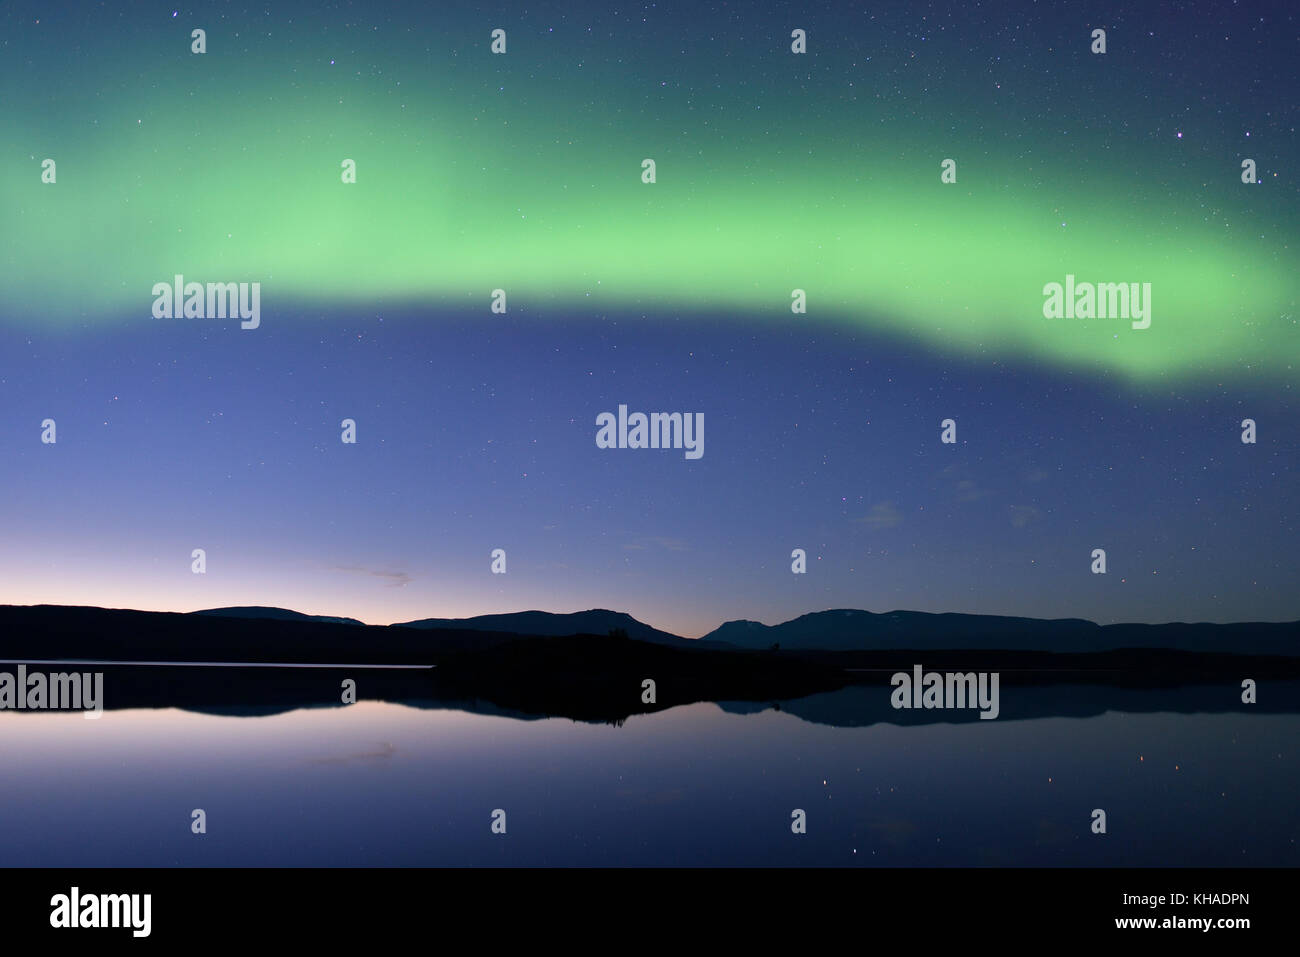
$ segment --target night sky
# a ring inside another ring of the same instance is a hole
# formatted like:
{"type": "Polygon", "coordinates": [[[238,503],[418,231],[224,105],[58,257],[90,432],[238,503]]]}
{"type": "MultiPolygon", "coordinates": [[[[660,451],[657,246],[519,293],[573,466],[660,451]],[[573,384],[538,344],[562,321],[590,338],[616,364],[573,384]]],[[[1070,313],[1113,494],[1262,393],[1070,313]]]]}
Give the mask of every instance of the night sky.
{"type": "Polygon", "coordinates": [[[180,611],[260,603],[381,623],[539,608],[559,612],[606,606],[691,637],[736,617],[775,623],[823,608],[909,609],[1127,621],[1300,619],[1300,553],[1296,516],[1300,445],[1299,9],[1293,3],[838,5],[834,12],[788,4],[419,4],[193,5],[8,3],[0,16],[0,604],[65,603],[180,611]],[[242,330],[238,319],[154,318],[152,287],[179,274],[193,282],[261,282],[260,328],[242,330]],[[1067,280],[1152,284],[1150,329],[1118,319],[1044,318],[1044,287],[1067,280]],[[630,411],[704,413],[704,451],[597,448],[597,415],[630,411]],[[792,549],[807,549],[808,574],[791,574],[792,549]],[[1108,574],[1091,574],[1092,549],[1106,549],[1108,574]],[[192,549],[207,550],[207,574],[191,573],[192,549]],[[507,550],[507,574],[490,573],[494,548],[507,550]],[[357,444],[340,442],[342,419],[357,421],[357,444]],[[793,29],[807,30],[807,54],[790,52],[793,29]],[[207,53],[191,53],[192,29],[206,29],[207,53]],[[957,420],[957,444],[940,443],[945,418],[957,420]],[[1257,421],[1258,443],[1241,442],[1243,418],[1257,421]],[[494,28],[506,30],[507,53],[489,52],[494,28]],[[807,314],[791,313],[792,290],[806,290],[807,314]],[[1107,30],[1105,54],[1090,53],[1093,29],[1107,30]],[[41,443],[44,419],[57,421],[57,444],[41,443]],[[57,182],[42,183],[43,159],[57,161],[57,182]],[[342,160],[356,160],[356,183],[341,182],[342,160]],[[1256,161],[1258,183],[1241,182],[1245,158],[1256,161]],[[489,308],[496,288],[507,292],[505,315],[489,308]]]}

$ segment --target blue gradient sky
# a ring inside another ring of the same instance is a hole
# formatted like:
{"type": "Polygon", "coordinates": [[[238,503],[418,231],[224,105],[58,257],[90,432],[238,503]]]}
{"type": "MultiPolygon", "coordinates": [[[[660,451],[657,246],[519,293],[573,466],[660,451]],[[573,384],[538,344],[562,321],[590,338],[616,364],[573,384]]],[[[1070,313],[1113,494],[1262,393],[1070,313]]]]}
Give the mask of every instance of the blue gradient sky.
{"type": "Polygon", "coordinates": [[[819,325],[743,331],[732,320],[608,315],[588,320],[521,309],[509,316],[303,315],[244,333],[235,324],[141,326],[56,335],[0,330],[6,363],[1,383],[5,544],[0,560],[0,602],[84,603],[171,610],[260,602],[378,622],[534,608],[562,611],[611,606],[679,634],[698,635],[732,617],[775,621],[826,607],[904,608],[1121,620],[1271,620],[1296,618],[1295,447],[1287,426],[1300,412],[1289,390],[1136,391],[1105,379],[934,357],[904,344],[819,325]],[[594,418],[624,402],[630,409],[704,412],[705,457],[690,462],[677,450],[599,450],[594,418]],[[1248,415],[1260,422],[1260,444],[1242,445],[1238,423],[1248,415]],[[1107,548],[1109,574],[1089,573],[1091,548],[1107,548]],[[39,444],[39,422],[57,419],[58,445],[39,444]],[[957,419],[959,444],[941,445],[939,422],[957,419]],[[808,550],[808,575],[790,574],[793,547],[808,550]],[[491,575],[489,553],[507,549],[507,575],[491,575]],[[206,548],[208,574],[191,574],[189,553],[206,548]],[[341,444],[339,422],[357,420],[358,444],[341,444]]]}

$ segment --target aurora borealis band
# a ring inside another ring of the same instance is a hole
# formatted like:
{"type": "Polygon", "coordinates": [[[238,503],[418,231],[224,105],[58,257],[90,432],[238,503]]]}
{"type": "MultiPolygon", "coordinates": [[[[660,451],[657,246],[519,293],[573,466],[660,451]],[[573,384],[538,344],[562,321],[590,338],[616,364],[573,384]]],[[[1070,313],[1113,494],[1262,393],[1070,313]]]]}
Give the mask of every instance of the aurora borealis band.
{"type": "Polygon", "coordinates": [[[973,31],[986,12],[905,47],[882,48],[879,22],[857,13],[809,24],[813,50],[803,59],[789,54],[780,19],[762,15],[666,30],[667,9],[632,27],[593,11],[587,19],[536,10],[520,21],[507,56],[488,55],[486,20],[466,13],[428,23],[413,5],[367,26],[284,12],[210,18],[211,52],[191,55],[187,34],[205,15],[145,17],[125,28],[117,11],[26,23],[14,12],[4,49],[4,242],[0,288],[12,312],[47,304],[52,326],[84,313],[98,320],[141,315],[142,290],[176,272],[258,278],[279,301],[472,303],[501,286],[520,304],[538,300],[588,310],[638,307],[735,312],[752,322],[781,320],[793,288],[808,289],[812,316],[916,339],[926,347],[982,355],[1032,356],[1064,367],[1100,368],[1138,379],[1224,369],[1226,357],[1263,374],[1286,375],[1297,341],[1296,188],[1288,163],[1296,136],[1261,109],[1223,121],[1222,105],[1257,88],[1248,72],[1215,77],[1219,103],[1197,102],[1182,117],[1142,118],[1127,92],[1147,61],[1166,62],[1173,41],[1115,29],[1105,58],[1043,28],[1034,67],[1056,72],[1057,101],[1025,84],[1031,68],[983,53],[973,31]],[[1114,337],[1113,324],[1042,321],[1042,286],[1069,273],[1105,281],[1149,281],[1155,288],[1156,319],[1148,335],[1114,337]],[[988,103],[972,103],[969,73],[948,61],[955,46],[989,83],[988,103]],[[1261,184],[1245,188],[1238,178],[1243,155],[1260,163],[1261,184]],[[48,156],[60,163],[57,189],[41,184],[38,162],[48,156]],[[340,185],[342,159],[358,162],[355,189],[340,185]],[[939,162],[956,159],[958,183],[940,185],[939,162]],[[642,158],[656,159],[658,183],[640,183],[642,158]]]}
{"type": "Polygon", "coordinates": [[[1191,4],[1180,18],[1097,5],[967,4],[943,10],[903,2],[833,10],[688,4],[346,5],[7,5],[0,15],[0,379],[10,510],[93,483],[115,512],[97,519],[72,504],[44,523],[11,512],[4,601],[53,600],[173,607],[232,603],[288,564],[376,573],[302,574],[301,590],[261,601],[372,619],[616,605],[656,624],[695,634],[727,616],[792,615],[835,605],[1147,619],[1293,617],[1296,372],[1300,343],[1296,12],[1281,4],[1191,4]],[[700,466],[596,457],[594,416],[619,404],[705,413],[710,447],[700,466]],[[262,326],[151,317],[151,286],[180,274],[199,281],[262,283],[262,326]],[[1067,556],[1108,534],[1131,536],[1144,582],[1162,564],[1191,563],[1173,590],[1133,598],[1087,594],[1067,556]],[[1044,319],[1043,286],[1067,278],[1152,285],[1150,329],[1113,319],[1044,319]],[[214,529],[244,528],[244,578],[211,598],[189,577],[154,581],[142,570],[214,529]],[[519,543],[519,592],[479,575],[479,555],[511,533],[519,543]],[[18,553],[57,563],[103,548],[74,583],[40,584],[18,553]],[[826,545],[823,580],[792,585],[784,556],[797,544],[826,545]],[[363,423],[354,462],[338,463],[337,424],[347,414],[363,423]],[[141,564],[134,576],[96,571],[124,538],[141,564]],[[326,536],[321,516],[349,500],[358,513],[348,532],[326,536]],[[959,449],[927,448],[947,415],[962,423],[959,449]],[[1259,447],[1242,447],[1237,422],[1270,413],[1259,447]],[[1019,571],[990,591],[982,548],[1019,571]],[[46,415],[67,426],[56,450],[32,440],[46,415]],[[645,577],[612,588],[601,571],[632,560],[645,577]],[[654,606],[686,581],[701,588],[675,612],[654,606]],[[458,581],[456,601],[419,589],[419,580],[458,581]],[[1088,34],[1106,27],[1108,52],[1090,54],[1088,34]],[[508,53],[489,52],[491,29],[507,30],[508,53]],[[508,292],[506,317],[487,309],[495,288],[508,292]],[[792,28],[807,30],[808,53],[790,53],[792,28]],[[262,518],[293,513],[312,506],[271,534],[262,518]],[[793,289],[807,291],[808,315],[791,315],[793,289]],[[726,556],[766,553],[763,572],[726,556]],[[191,29],[206,29],[207,53],[191,53],[191,29]],[[184,489],[165,519],[146,511],[184,489]],[[350,597],[339,580],[387,589],[350,597]],[[342,160],[356,160],[356,184],[340,182],[342,160]],[[1257,162],[1258,183],[1241,182],[1245,158],[1257,162]],[[656,183],[641,182],[642,159],[656,161],[656,183]],[[57,182],[41,182],[44,159],[57,161],[57,182]],[[941,161],[952,158],[957,182],[941,183],[941,161]],[[1131,473],[1127,487],[1094,470],[1131,473]]]}

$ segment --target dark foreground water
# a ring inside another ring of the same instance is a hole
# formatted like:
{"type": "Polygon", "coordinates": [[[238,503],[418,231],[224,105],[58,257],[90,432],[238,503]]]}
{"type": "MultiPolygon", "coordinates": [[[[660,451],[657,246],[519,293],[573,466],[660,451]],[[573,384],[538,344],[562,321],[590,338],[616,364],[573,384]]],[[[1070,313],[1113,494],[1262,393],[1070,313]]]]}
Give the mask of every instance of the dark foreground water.
{"type": "MultiPolygon", "coordinates": [[[[1107,711],[1093,716],[852,726],[858,688],[775,709],[703,703],[630,718],[620,726],[577,723],[563,718],[530,720],[374,701],[261,716],[225,716],[170,709],[107,711],[99,721],[74,713],[0,713],[0,866],[306,865],[1137,865],[1300,865],[1297,749],[1300,715],[1242,709],[1213,713],[1107,711]],[[807,812],[807,834],[791,833],[792,810],[807,812]],[[207,834],[191,833],[191,811],[206,811],[207,834]],[[1107,811],[1107,834],[1090,830],[1094,808],[1107,811]],[[490,831],[495,809],[506,812],[506,835],[490,831]],[[816,723],[790,713],[790,707],[836,724],[816,723]]],[[[1063,713],[1085,711],[1091,689],[1066,685],[1049,690],[1063,713]]]]}

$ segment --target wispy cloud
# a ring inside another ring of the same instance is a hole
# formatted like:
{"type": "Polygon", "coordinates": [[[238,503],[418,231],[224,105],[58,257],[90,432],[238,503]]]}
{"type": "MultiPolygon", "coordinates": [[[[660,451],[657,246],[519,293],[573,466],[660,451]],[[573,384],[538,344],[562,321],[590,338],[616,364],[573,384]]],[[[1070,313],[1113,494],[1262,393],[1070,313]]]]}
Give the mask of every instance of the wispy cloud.
{"type": "Polygon", "coordinates": [[[992,493],[987,490],[979,488],[973,480],[961,480],[956,484],[955,491],[957,500],[961,502],[970,502],[977,501],[988,496],[992,493]]]}
{"type": "Polygon", "coordinates": [[[904,519],[900,511],[889,501],[884,501],[873,505],[867,516],[854,520],[859,523],[864,524],[873,529],[893,528],[901,524],[904,519]]]}
{"type": "Polygon", "coordinates": [[[1013,527],[1022,528],[1035,521],[1039,520],[1042,516],[1042,511],[1035,506],[1028,505],[1024,506],[1010,506],[1010,521],[1013,527]]]}
{"type": "Polygon", "coordinates": [[[360,566],[333,566],[334,570],[388,579],[387,587],[403,587],[413,580],[408,574],[402,571],[393,571],[373,569],[360,566]]]}
{"type": "Polygon", "coordinates": [[[993,494],[991,490],[981,488],[976,481],[965,476],[965,468],[954,464],[945,467],[938,473],[937,478],[939,485],[945,488],[952,494],[956,501],[964,503],[979,501],[993,494]]]}

